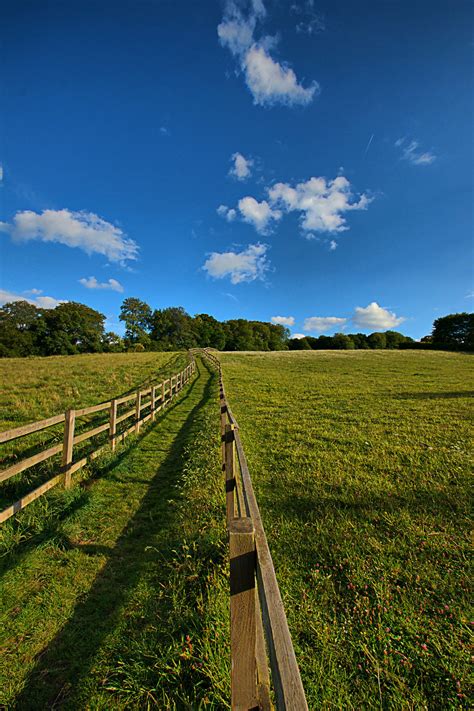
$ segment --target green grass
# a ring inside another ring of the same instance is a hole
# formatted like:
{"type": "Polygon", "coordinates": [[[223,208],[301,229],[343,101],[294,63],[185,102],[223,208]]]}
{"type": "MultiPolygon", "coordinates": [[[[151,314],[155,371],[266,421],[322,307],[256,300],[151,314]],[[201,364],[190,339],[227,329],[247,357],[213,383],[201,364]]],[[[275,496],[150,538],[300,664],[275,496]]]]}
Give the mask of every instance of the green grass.
{"type": "MultiPolygon", "coordinates": [[[[175,353],[104,354],[22,359],[0,359],[0,377],[4,387],[0,396],[0,431],[59,414],[71,407],[76,408],[97,404],[145,386],[150,382],[156,383],[180,370],[186,365],[188,358],[185,352],[175,353]]],[[[62,442],[64,427],[63,423],[0,445],[0,469],[4,469],[15,462],[62,442]]],[[[58,473],[61,454],[56,456],[0,484],[0,508],[4,508],[58,473]]],[[[75,433],[80,433],[106,423],[109,417],[108,410],[77,419],[75,433]]],[[[74,448],[74,459],[78,460],[107,442],[108,433],[104,432],[74,448]]],[[[133,407],[133,402],[120,405],[119,415],[133,407]]],[[[122,430],[132,422],[128,421],[120,426],[122,430]]]]}
{"type": "Polygon", "coordinates": [[[310,709],[451,709],[468,707],[469,503],[468,485],[474,360],[467,353],[383,352],[321,352],[222,354],[227,395],[237,419],[270,544],[309,703],[310,709]]]}
{"type": "Polygon", "coordinates": [[[229,695],[228,602],[224,495],[221,478],[216,376],[200,363],[198,376],[148,429],[100,462],[97,469],[85,471],[80,483],[67,492],[57,492],[38,501],[19,515],[4,535],[5,554],[2,560],[1,624],[2,674],[0,704],[21,710],[50,708],[85,709],[163,708],[172,709],[227,708],[229,695]],[[13,538],[26,516],[36,520],[36,535],[25,540],[13,538]]]}
{"type": "Polygon", "coordinates": [[[0,379],[2,386],[0,397],[0,431],[62,413],[68,408],[87,407],[126,393],[160,376],[168,363],[173,373],[185,364],[186,354],[180,353],[149,352],[151,353],[87,354],[82,355],[0,359],[0,379]]]}

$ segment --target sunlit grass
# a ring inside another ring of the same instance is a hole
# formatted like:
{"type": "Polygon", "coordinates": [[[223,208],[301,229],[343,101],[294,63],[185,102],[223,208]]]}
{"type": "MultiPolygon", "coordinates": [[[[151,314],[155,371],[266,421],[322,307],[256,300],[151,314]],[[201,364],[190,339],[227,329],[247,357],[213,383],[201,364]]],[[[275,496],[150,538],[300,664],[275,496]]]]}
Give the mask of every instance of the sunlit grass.
{"type": "MultiPolygon", "coordinates": [[[[201,365],[199,375],[140,438],[131,437],[125,446],[56,502],[53,496],[45,526],[31,540],[12,540],[2,560],[1,631],[2,664],[0,705],[20,709],[65,708],[69,709],[184,708],[225,708],[229,697],[228,603],[224,495],[221,479],[216,377],[201,365]]],[[[20,518],[11,528],[21,532],[20,518]]],[[[28,509],[19,516],[29,516],[28,509]]]]}
{"type": "Polygon", "coordinates": [[[467,704],[469,503],[468,485],[474,362],[467,354],[403,352],[298,352],[290,353],[221,355],[227,393],[237,419],[268,535],[311,708],[458,708],[467,704]]]}

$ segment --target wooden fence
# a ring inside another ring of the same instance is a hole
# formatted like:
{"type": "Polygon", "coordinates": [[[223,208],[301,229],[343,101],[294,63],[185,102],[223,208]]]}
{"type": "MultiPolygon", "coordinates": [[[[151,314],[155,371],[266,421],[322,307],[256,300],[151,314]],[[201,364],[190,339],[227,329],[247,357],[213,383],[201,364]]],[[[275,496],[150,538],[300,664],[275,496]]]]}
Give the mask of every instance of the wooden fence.
{"type": "Polygon", "coordinates": [[[109,446],[114,452],[117,442],[122,441],[132,432],[139,433],[141,426],[149,420],[153,421],[157,413],[168,405],[195,373],[196,365],[193,355],[191,361],[183,370],[158,384],[150,386],[145,389],[100,404],[78,409],[69,409],[65,413],[0,433],[0,444],[64,423],[64,429],[62,442],[15,463],[0,471],[0,483],[56,455],[62,454],[62,461],[58,473],[47,481],[0,512],[0,524],[51,489],[62,482],[67,489],[71,486],[73,474],[95,458],[109,446]],[[74,462],[74,446],[104,432],[108,432],[108,442],[74,462]],[[76,421],[82,417],[108,410],[107,422],[79,434],[75,434],[76,421]],[[133,417],[133,424],[123,429],[118,426],[125,421],[133,417]],[[122,406],[133,401],[133,407],[124,412],[120,411],[122,406]]]}
{"type": "Polygon", "coordinates": [[[272,709],[270,673],[277,711],[306,711],[308,707],[268,544],[263,526],[237,424],[226,397],[220,362],[208,348],[201,352],[219,371],[222,466],[225,477],[226,507],[230,554],[230,590],[232,679],[232,710],[272,709]]]}

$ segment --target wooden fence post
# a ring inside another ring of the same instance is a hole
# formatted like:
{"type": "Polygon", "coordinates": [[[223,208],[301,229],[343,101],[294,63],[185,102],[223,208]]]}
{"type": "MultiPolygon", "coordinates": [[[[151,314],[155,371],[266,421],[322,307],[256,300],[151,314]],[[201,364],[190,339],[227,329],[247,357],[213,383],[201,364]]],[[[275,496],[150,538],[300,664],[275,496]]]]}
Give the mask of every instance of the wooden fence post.
{"type": "Polygon", "coordinates": [[[256,560],[254,530],[251,518],[242,517],[231,521],[229,528],[230,558],[230,585],[231,649],[231,711],[258,710],[256,660],[256,615],[255,574],[256,560]]]}
{"type": "Polygon", "coordinates": [[[112,451],[115,451],[116,445],[116,430],[117,408],[117,403],[115,399],[111,400],[110,413],[109,438],[111,445],[112,451]]]}
{"type": "Polygon", "coordinates": [[[234,454],[235,450],[234,441],[235,441],[234,428],[233,424],[226,424],[225,427],[224,438],[225,448],[224,452],[225,460],[225,478],[226,504],[227,524],[229,525],[234,517],[234,497],[235,483],[234,460],[234,454]]]}
{"type": "Polygon", "coordinates": [[[73,457],[73,445],[75,425],[75,409],[66,410],[65,418],[63,448],[62,459],[62,466],[65,476],[64,484],[66,489],[70,488],[71,484],[71,477],[70,468],[73,457]]]}
{"type": "Polygon", "coordinates": [[[140,421],[141,399],[141,392],[137,390],[136,407],[136,412],[135,433],[139,434],[140,429],[140,421]]]}
{"type": "Polygon", "coordinates": [[[156,386],[152,386],[151,391],[151,420],[154,421],[155,419],[155,406],[156,390],[156,386]]]}
{"type": "Polygon", "coordinates": [[[161,409],[163,410],[165,407],[165,381],[162,381],[161,386],[161,409]]]}

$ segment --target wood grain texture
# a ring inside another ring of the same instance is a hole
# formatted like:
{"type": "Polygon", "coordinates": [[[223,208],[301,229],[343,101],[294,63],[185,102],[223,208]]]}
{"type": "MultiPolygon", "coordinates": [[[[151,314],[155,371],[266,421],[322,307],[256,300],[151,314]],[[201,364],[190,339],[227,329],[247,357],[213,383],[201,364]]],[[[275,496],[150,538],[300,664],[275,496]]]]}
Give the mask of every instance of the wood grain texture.
{"type": "Polygon", "coordinates": [[[255,586],[255,545],[253,524],[249,517],[232,520],[229,525],[230,575],[231,658],[231,707],[233,711],[247,711],[258,708],[257,689],[257,677],[255,651],[256,647],[255,586]]]}

